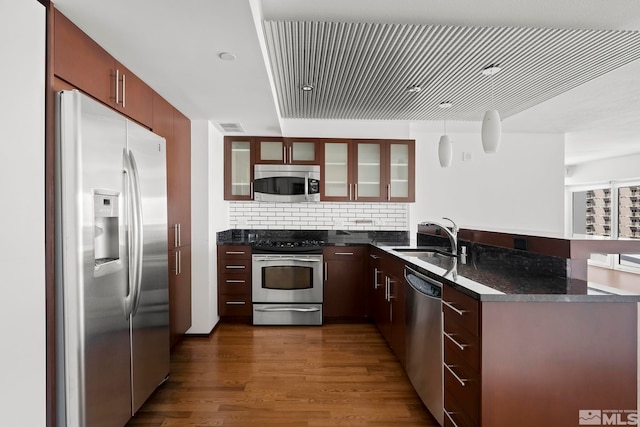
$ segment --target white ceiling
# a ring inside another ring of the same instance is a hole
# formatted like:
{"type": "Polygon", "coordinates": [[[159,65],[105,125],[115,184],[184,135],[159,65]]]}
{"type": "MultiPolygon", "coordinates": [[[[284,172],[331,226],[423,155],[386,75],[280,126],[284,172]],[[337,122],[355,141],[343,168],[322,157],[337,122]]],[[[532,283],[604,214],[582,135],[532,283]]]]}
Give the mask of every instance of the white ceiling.
{"type": "MultiPolygon", "coordinates": [[[[494,26],[640,31],[640,2],[636,0],[575,0],[324,0],[320,3],[296,0],[109,0],[57,0],[54,5],[123,63],[190,118],[210,120],[214,123],[239,122],[249,135],[280,135],[281,119],[270,80],[270,73],[256,28],[262,25],[260,14],[268,21],[322,21],[490,27],[494,26]],[[222,52],[232,52],[236,57],[236,61],[223,61],[217,56],[222,52]]],[[[511,132],[567,132],[566,163],[571,164],[592,159],[640,152],[640,63],[636,61],[504,119],[503,130],[511,132]]],[[[639,53],[633,47],[629,53],[636,58],[639,53]]],[[[461,129],[469,126],[461,122],[461,129]]]]}

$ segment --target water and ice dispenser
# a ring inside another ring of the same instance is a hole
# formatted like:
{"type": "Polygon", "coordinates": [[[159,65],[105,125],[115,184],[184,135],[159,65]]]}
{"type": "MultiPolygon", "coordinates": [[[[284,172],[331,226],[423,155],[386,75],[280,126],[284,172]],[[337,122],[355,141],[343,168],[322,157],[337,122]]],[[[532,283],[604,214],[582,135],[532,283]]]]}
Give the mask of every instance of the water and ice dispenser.
{"type": "Polygon", "coordinates": [[[117,193],[111,193],[94,191],[94,236],[95,266],[98,267],[106,263],[120,259],[119,248],[119,208],[118,204],[119,200],[117,193]]]}

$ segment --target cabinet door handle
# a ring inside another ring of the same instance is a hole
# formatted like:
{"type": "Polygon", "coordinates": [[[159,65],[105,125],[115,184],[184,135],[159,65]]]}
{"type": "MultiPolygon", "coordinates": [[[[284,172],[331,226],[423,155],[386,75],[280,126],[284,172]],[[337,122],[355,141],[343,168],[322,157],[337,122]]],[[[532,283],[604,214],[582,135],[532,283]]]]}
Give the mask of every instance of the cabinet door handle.
{"type": "Polygon", "coordinates": [[[174,247],[179,247],[178,242],[178,225],[176,224],[175,223],[173,227],[174,229],[174,247]]]}
{"type": "Polygon", "coordinates": [[[243,255],[247,253],[244,251],[226,251],[225,254],[230,255],[243,255]]]}
{"type": "Polygon", "coordinates": [[[254,196],[253,185],[253,181],[251,181],[250,184],[250,199],[253,200],[254,196]]]}
{"type": "Polygon", "coordinates": [[[452,423],[454,427],[459,427],[457,423],[453,420],[452,415],[454,415],[457,413],[455,412],[447,411],[445,410],[444,412],[447,417],[451,423],[452,423]]]}
{"type": "Polygon", "coordinates": [[[178,247],[181,246],[181,223],[178,223],[177,226],[178,233],[177,234],[178,239],[177,242],[178,247]]]}
{"type": "Polygon", "coordinates": [[[390,279],[392,278],[388,278],[389,288],[389,302],[391,302],[391,300],[395,299],[395,295],[393,294],[393,290],[392,285],[394,282],[394,281],[390,279]]]}
{"type": "Polygon", "coordinates": [[[352,198],[352,185],[353,184],[349,183],[349,199],[351,202],[352,198]]]}
{"type": "Polygon", "coordinates": [[[293,162],[292,155],[292,146],[290,146],[289,149],[289,163],[292,163],[293,162]]]}
{"type": "Polygon", "coordinates": [[[374,289],[378,289],[381,285],[382,284],[378,283],[378,275],[382,272],[376,267],[374,267],[374,289]]]}
{"type": "Polygon", "coordinates": [[[126,79],[125,81],[126,76],[123,72],[122,79],[122,107],[125,108],[126,108],[126,79]]]}
{"type": "Polygon", "coordinates": [[[229,284],[243,283],[247,283],[246,282],[245,280],[233,280],[227,279],[225,282],[229,284]]]}
{"type": "Polygon", "coordinates": [[[328,278],[328,262],[325,262],[324,265],[324,281],[326,282],[328,278]]]}
{"type": "Polygon", "coordinates": [[[459,343],[456,339],[454,339],[452,334],[448,334],[447,332],[443,331],[444,336],[446,337],[452,342],[461,350],[463,351],[463,350],[470,345],[467,344],[463,344],[459,343]]]}
{"type": "Polygon", "coordinates": [[[444,365],[445,367],[454,377],[462,386],[465,386],[467,384],[465,383],[469,381],[470,380],[462,378],[455,373],[452,368],[457,367],[454,365],[449,365],[445,363],[444,365]]]}
{"type": "Polygon", "coordinates": [[[461,310],[455,307],[450,303],[443,300],[442,299],[442,304],[452,310],[456,313],[461,316],[468,312],[467,310],[461,310]]]}
{"type": "Polygon", "coordinates": [[[285,146],[283,144],[283,163],[287,164],[287,150],[285,146]]]}
{"type": "Polygon", "coordinates": [[[387,200],[390,201],[391,199],[390,188],[390,184],[388,184],[387,187],[387,200]]]}
{"type": "Polygon", "coordinates": [[[228,265],[224,268],[229,269],[245,269],[245,266],[243,265],[228,265]]]}
{"type": "Polygon", "coordinates": [[[354,200],[357,201],[358,199],[358,185],[356,182],[354,185],[354,200]]]}
{"type": "Polygon", "coordinates": [[[181,251],[177,251],[178,257],[178,274],[181,274],[181,251]]]}
{"type": "Polygon", "coordinates": [[[178,263],[179,262],[178,257],[179,251],[176,251],[174,255],[175,271],[174,269],[176,277],[178,274],[179,276],[179,272],[178,263]]]}
{"type": "Polygon", "coordinates": [[[334,255],[344,255],[351,256],[355,254],[352,252],[335,252],[334,255]]]}
{"type": "Polygon", "coordinates": [[[247,303],[243,301],[228,301],[227,300],[226,305],[244,305],[247,303]]]}
{"type": "Polygon", "coordinates": [[[117,68],[115,71],[115,101],[116,107],[119,103],[119,71],[117,68]]]}

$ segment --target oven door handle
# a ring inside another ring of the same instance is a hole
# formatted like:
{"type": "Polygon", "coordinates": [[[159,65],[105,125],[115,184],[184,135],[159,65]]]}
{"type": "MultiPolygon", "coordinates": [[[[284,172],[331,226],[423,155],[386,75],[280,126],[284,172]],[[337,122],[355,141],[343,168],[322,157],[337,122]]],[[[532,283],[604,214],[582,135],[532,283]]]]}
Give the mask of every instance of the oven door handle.
{"type": "Polygon", "coordinates": [[[279,257],[275,258],[266,256],[268,257],[254,257],[253,261],[260,262],[288,261],[302,262],[321,263],[323,259],[313,259],[293,257],[279,257]]]}
{"type": "Polygon", "coordinates": [[[262,312],[317,312],[321,310],[316,307],[308,307],[304,308],[300,307],[271,307],[269,308],[256,308],[255,311],[262,312]]]}

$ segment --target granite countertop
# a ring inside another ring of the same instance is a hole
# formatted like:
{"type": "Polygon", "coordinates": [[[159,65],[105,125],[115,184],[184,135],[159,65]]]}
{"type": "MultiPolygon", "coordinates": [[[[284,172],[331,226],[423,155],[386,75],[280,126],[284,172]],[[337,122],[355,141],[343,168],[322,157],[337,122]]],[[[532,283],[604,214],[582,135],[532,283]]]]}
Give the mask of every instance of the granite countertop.
{"type": "MultiPolygon", "coordinates": [[[[525,263],[512,264],[488,257],[481,257],[473,253],[455,258],[450,256],[438,255],[433,256],[424,254],[407,252],[402,254],[401,250],[418,250],[422,248],[414,244],[405,246],[378,246],[388,253],[401,259],[418,269],[438,275],[450,286],[476,299],[484,301],[577,302],[631,302],[640,301],[640,295],[602,285],[571,278],[543,274],[547,269],[529,265],[525,263]]],[[[431,251],[437,248],[423,248],[431,251]]]]}
{"type": "Polygon", "coordinates": [[[567,277],[567,264],[565,258],[545,257],[521,251],[506,251],[502,249],[470,244],[467,248],[469,252],[466,256],[460,255],[455,259],[455,278],[452,270],[454,259],[446,256],[421,256],[414,253],[401,253],[394,249],[416,250],[422,248],[415,239],[411,239],[406,231],[293,230],[253,230],[232,229],[217,233],[217,245],[250,245],[261,239],[304,240],[316,240],[327,246],[338,245],[373,245],[406,262],[418,270],[438,276],[453,288],[481,301],[598,302],[640,302],[640,295],[603,285],[567,277]]]}

